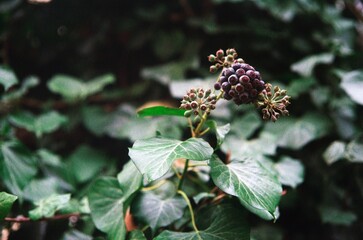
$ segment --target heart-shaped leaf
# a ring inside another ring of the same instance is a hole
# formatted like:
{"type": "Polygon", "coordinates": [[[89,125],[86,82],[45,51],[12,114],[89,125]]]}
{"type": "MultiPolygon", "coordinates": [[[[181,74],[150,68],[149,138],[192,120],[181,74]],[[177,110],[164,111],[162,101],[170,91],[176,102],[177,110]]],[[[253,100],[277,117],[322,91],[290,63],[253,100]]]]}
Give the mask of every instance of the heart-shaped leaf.
{"type": "Polygon", "coordinates": [[[126,228],[124,220],[124,209],[126,209],[124,205],[124,196],[117,179],[112,177],[103,177],[95,181],[90,188],[88,195],[90,209],[92,218],[97,228],[103,232],[107,233],[109,239],[125,239],[126,233],[126,228]]]}
{"type": "Polygon", "coordinates": [[[64,194],[62,195],[53,195],[46,198],[40,200],[35,203],[37,207],[29,212],[29,216],[32,220],[36,220],[40,219],[44,217],[50,217],[54,215],[56,211],[60,210],[63,207],[70,201],[70,194],[64,194]]]}
{"type": "Polygon", "coordinates": [[[142,175],[131,160],[126,164],[124,165],[123,169],[117,176],[118,181],[122,190],[123,190],[123,195],[124,199],[128,199],[132,194],[139,190],[142,184],[142,175]]]}
{"type": "Polygon", "coordinates": [[[214,155],[210,162],[212,179],[217,186],[225,192],[234,196],[237,196],[243,205],[248,209],[264,219],[272,219],[276,217],[274,213],[279,202],[282,190],[281,185],[275,176],[261,166],[259,162],[248,158],[233,161],[227,165],[225,164],[214,155]]]}
{"type": "Polygon", "coordinates": [[[357,71],[353,71],[342,74],[342,80],[340,84],[340,86],[349,96],[352,100],[361,105],[363,105],[363,71],[361,71],[355,70],[357,71]]]}
{"type": "Polygon", "coordinates": [[[166,174],[175,160],[179,158],[184,158],[192,160],[201,161],[209,160],[213,152],[212,147],[205,141],[203,139],[191,138],[185,141],[157,137],[143,140],[137,140],[134,144],[132,148],[129,148],[129,155],[132,160],[140,171],[141,173],[145,175],[148,181],[156,180],[166,174]]]}
{"type": "Polygon", "coordinates": [[[227,239],[250,240],[250,229],[245,217],[245,212],[241,208],[237,208],[230,204],[224,204],[208,209],[206,213],[199,215],[197,219],[197,227],[201,221],[200,225],[207,225],[205,230],[201,230],[198,232],[180,232],[164,231],[154,239],[157,240],[168,240],[172,239],[185,240],[216,240],[227,239]]]}
{"type": "Polygon", "coordinates": [[[294,188],[298,185],[302,183],[304,179],[304,167],[301,162],[295,159],[293,159],[289,157],[284,157],[279,161],[274,165],[274,166],[278,173],[278,180],[279,180],[281,184],[294,188]]]}

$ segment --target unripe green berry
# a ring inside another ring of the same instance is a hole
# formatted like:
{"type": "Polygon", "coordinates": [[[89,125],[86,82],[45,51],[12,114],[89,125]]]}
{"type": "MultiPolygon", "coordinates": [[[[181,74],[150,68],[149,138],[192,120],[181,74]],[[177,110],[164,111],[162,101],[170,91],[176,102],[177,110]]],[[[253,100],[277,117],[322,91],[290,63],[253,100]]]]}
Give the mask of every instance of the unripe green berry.
{"type": "Polygon", "coordinates": [[[192,115],[193,110],[188,110],[184,112],[184,116],[188,118],[189,117],[192,115]]]}
{"type": "Polygon", "coordinates": [[[212,54],[208,56],[208,61],[212,63],[214,63],[216,59],[216,56],[212,54]]]}
{"type": "Polygon", "coordinates": [[[224,57],[224,51],[221,49],[219,49],[216,53],[216,57],[220,59],[220,58],[224,57]]]}
{"type": "Polygon", "coordinates": [[[210,67],[210,71],[211,73],[215,73],[217,71],[217,67],[213,65],[211,66],[210,67]]]}

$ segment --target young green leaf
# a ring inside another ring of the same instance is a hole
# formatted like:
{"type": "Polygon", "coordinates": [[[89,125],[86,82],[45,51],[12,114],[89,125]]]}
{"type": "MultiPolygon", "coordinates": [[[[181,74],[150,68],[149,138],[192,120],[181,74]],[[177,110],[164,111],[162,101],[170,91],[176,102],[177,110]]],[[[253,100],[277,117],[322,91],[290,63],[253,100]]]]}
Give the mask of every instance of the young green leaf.
{"type": "Polygon", "coordinates": [[[18,83],[18,80],[16,76],[13,71],[8,68],[4,66],[0,66],[0,84],[4,86],[5,91],[7,91],[9,88],[18,83]]]}
{"type": "Polygon", "coordinates": [[[35,203],[37,207],[29,212],[29,217],[33,220],[38,220],[38,219],[51,217],[59,210],[67,204],[70,200],[70,194],[65,194],[61,195],[53,195],[44,199],[42,199],[35,203]]]}
{"type": "Polygon", "coordinates": [[[1,144],[0,162],[0,166],[1,172],[0,177],[11,192],[19,196],[22,196],[22,192],[24,188],[33,178],[37,172],[37,164],[36,160],[31,152],[27,149],[19,142],[12,141],[10,142],[5,142],[1,144]]]}
{"type": "Polygon", "coordinates": [[[278,162],[274,164],[274,166],[278,173],[278,180],[279,180],[281,184],[295,188],[304,181],[304,167],[301,162],[295,159],[288,157],[283,157],[283,158],[278,161],[278,162]]]}
{"type": "Polygon", "coordinates": [[[226,165],[214,155],[210,162],[211,170],[211,175],[214,182],[219,188],[230,195],[237,196],[243,205],[248,209],[264,219],[273,219],[276,217],[274,213],[281,197],[282,189],[281,185],[275,176],[261,166],[259,162],[248,158],[239,160],[233,160],[230,164],[226,165]]]}
{"type": "Polygon", "coordinates": [[[9,194],[5,192],[0,192],[0,221],[4,219],[10,211],[13,204],[18,198],[17,196],[9,194]]]}
{"type": "Polygon", "coordinates": [[[113,239],[118,240],[125,239],[126,235],[126,228],[124,220],[124,211],[128,207],[123,205],[125,200],[123,192],[117,179],[112,177],[104,177],[96,180],[92,185],[89,190],[88,196],[89,200],[89,204],[91,211],[91,215],[94,222],[97,228],[103,232],[107,233],[109,239],[113,239]]]}
{"type": "Polygon", "coordinates": [[[184,158],[192,160],[201,161],[209,160],[213,152],[212,147],[205,141],[203,139],[191,138],[185,141],[176,140],[158,137],[141,140],[137,140],[134,144],[132,148],[129,148],[129,155],[141,173],[145,175],[148,181],[156,180],[166,174],[175,160],[179,158],[184,158]]]}
{"type": "Polygon", "coordinates": [[[204,213],[198,215],[197,220],[197,226],[201,226],[205,225],[205,230],[201,230],[201,228],[199,232],[182,232],[164,231],[159,235],[154,240],[168,240],[172,239],[189,240],[216,240],[227,239],[250,240],[250,229],[245,217],[245,212],[241,208],[237,208],[230,204],[222,204],[212,208],[210,208],[204,213]]]}
{"type": "Polygon", "coordinates": [[[37,137],[41,137],[45,133],[49,133],[54,131],[64,124],[69,120],[64,116],[55,111],[51,111],[38,116],[35,116],[30,113],[26,112],[18,112],[10,116],[9,121],[16,126],[24,128],[30,131],[35,133],[37,137]]]}
{"type": "Polygon", "coordinates": [[[184,113],[185,111],[184,109],[165,107],[167,106],[153,106],[155,107],[144,108],[138,111],[137,113],[139,117],[154,116],[180,116],[184,117],[184,113]]]}

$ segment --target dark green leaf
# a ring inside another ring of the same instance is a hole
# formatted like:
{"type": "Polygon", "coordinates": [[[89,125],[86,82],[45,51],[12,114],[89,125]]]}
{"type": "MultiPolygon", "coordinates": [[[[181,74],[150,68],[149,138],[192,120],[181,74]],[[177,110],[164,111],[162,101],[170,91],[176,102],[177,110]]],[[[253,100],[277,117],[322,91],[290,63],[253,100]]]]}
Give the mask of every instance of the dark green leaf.
{"type": "Polygon", "coordinates": [[[19,196],[22,196],[22,192],[24,188],[33,178],[37,172],[37,163],[32,153],[27,150],[24,146],[17,142],[6,142],[1,145],[0,166],[1,164],[1,177],[6,186],[9,188],[11,192],[19,196]]]}
{"type": "Polygon", "coordinates": [[[221,160],[214,156],[210,161],[211,171],[211,175],[214,182],[220,189],[227,193],[238,197],[243,205],[252,212],[265,219],[271,219],[275,218],[274,213],[281,197],[282,188],[278,180],[269,172],[256,161],[248,158],[233,161],[229,164],[225,165],[221,160]]]}
{"type": "Polygon", "coordinates": [[[281,184],[295,188],[304,181],[304,167],[301,162],[295,159],[288,157],[284,157],[278,161],[274,166],[278,173],[278,180],[279,180],[281,184]]]}
{"type": "Polygon", "coordinates": [[[132,210],[134,217],[138,219],[143,222],[147,223],[154,231],[160,227],[167,226],[183,216],[184,212],[183,210],[187,205],[184,199],[180,196],[175,196],[175,186],[171,183],[162,185],[163,189],[167,193],[160,194],[150,191],[141,193],[135,200],[132,206],[132,210]]]}
{"type": "Polygon", "coordinates": [[[18,83],[18,80],[13,71],[6,67],[2,66],[0,66],[0,84],[4,86],[5,91],[7,91],[9,88],[18,83]]]}
{"type": "Polygon", "coordinates": [[[226,136],[230,130],[230,125],[229,123],[222,126],[218,126],[216,122],[212,120],[208,120],[206,123],[206,124],[212,131],[216,133],[217,143],[217,147],[218,149],[220,145],[221,146],[226,136]]]}
{"type": "Polygon", "coordinates": [[[141,230],[134,230],[130,232],[129,235],[128,240],[147,240],[144,234],[141,230]]]}
{"type": "Polygon", "coordinates": [[[56,194],[57,194],[58,187],[59,188],[57,179],[53,177],[48,177],[50,178],[42,179],[33,179],[24,189],[24,198],[34,202],[39,201],[46,198],[56,194]]]}
{"type": "Polygon", "coordinates": [[[29,217],[33,220],[38,220],[38,219],[51,217],[59,210],[67,204],[70,200],[70,194],[65,194],[61,195],[53,195],[46,198],[40,200],[35,203],[37,207],[29,212],[29,217]]]}
{"type": "Polygon", "coordinates": [[[91,236],[87,235],[75,229],[73,229],[64,233],[64,234],[61,239],[62,240],[90,240],[95,239],[91,236]]]}
{"type": "Polygon", "coordinates": [[[201,88],[205,90],[211,88],[216,81],[216,77],[210,77],[212,78],[202,79],[197,78],[195,79],[188,79],[184,80],[172,81],[169,85],[169,90],[172,96],[175,98],[181,99],[186,94],[188,90],[192,88],[196,89],[197,88],[201,88]]]}
{"type": "Polygon", "coordinates": [[[126,229],[124,219],[124,210],[125,210],[123,193],[118,182],[117,178],[107,177],[102,177],[104,178],[97,179],[90,188],[88,195],[92,218],[97,228],[103,232],[107,233],[109,239],[121,240],[126,238],[126,229]]]}
{"type": "Polygon", "coordinates": [[[38,85],[39,83],[39,79],[36,77],[30,76],[24,80],[20,88],[9,93],[0,98],[3,100],[8,101],[9,101],[21,98],[24,94],[26,94],[29,89],[38,85]]]}
{"type": "MultiPolygon", "coordinates": [[[[157,240],[169,240],[173,239],[184,240],[219,240],[226,239],[250,240],[250,229],[245,217],[245,212],[240,210],[242,208],[237,208],[231,205],[223,204],[215,207],[211,208],[205,213],[197,217],[197,227],[199,226],[198,222],[202,221],[203,222],[207,221],[209,223],[204,230],[199,229],[199,232],[173,232],[168,230],[163,232],[154,239],[157,240]]],[[[199,225],[205,225],[204,223],[199,225]]]]}
{"type": "Polygon", "coordinates": [[[57,155],[50,151],[46,149],[38,149],[37,154],[39,157],[42,163],[49,166],[58,167],[62,166],[61,158],[57,155]]]}
{"type": "Polygon", "coordinates": [[[83,122],[87,129],[97,136],[101,136],[103,134],[107,132],[107,127],[111,124],[114,117],[115,117],[113,113],[107,112],[101,107],[95,106],[88,106],[83,108],[82,109],[82,118],[83,122]]]}
{"type": "Polygon", "coordinates": [[[185,110],[183,109],[166,107],[164,106],[155,106],[153,107],[145,108],[138,111],[137,113],[139,117],[154,116],[184,116],[184,114],[185,110]]]}
{"type": "Polygon", "coordinates": [[[86,145],[81,145],[68,157],[68,161],[70,171],[72,171],[74,175],[77,182],[83,183],[91,179],[97,175],[107,163],[108,157],[104,153],[97,151],[97,150],[86,145]]]}
{"type": "Polygon", "coordinates": [[[319,209],[322,220],[323,223],[327,223],[336,225],[340,225],[349,226],[354,222],[357,220],[357,215],[353,212],[340,210],[334,207],[329,207],[325,206],[320,208],[319,209]]]}
{"type": "Polygon", "coordinates": [[[260,116],[254,111],[252,112],[244,114],[241,118],[239,118],[234,120],[231,125],[231,133],[233,133],[237,136],[239,137],[243,137],[245,139],[249,138],[261,125],[262,121],[260,116]]]}
{"type": "Polygon", "coordinates": [[[340,86],[348,95],[352,100],[361,105],[363,105],[363,71],[355,70],[356,71],[347,72],[343,74],[342,75],[342,79],[340,85],[340,86]]]}
{"type": "Polygon", "coordinates": [[[361,140],[357,139],[352,141],[348,144],[347,143],[346,152],[345,152],[347,159],[351,162],[358,162],[362,163],[363,161],[363,144],[361,140]]]}
{"type": "Polygon", "coordinates": [[[151,139],[137,140],[134,144],[132,148],[129,148],[129,155],[137,167],[146,177],[148,181],[156,180],[166,174],[175,160],[179,158],[183,158],[200,161],[209,160],[213,152],[213,150],[209,144],[202,139],[191,138],[185,141],[181,141],[172,139],[160,138],[149,138],[151,139]]]}
{"type": "Polygon", "coordinates": [[[54,131],[64,124],[69,120],[64,116],[55,111],[51,111],[38,116],[35,116],[27,112],[18,112],[10,116],[9,121],[16,126],[24,128],[30,131],[35,133],[37,137],[41,136],[45,133],[49,133],[54,131]]]}
{"type": "Polygon", "coordinates": [[[291,82],[287,88],[288,95],[292,97],[293,98],[297,98],[300,94],[304,93],[309,92],[312,90],[314,84],[316,84],[316,82],[315,78],[309,77],[307,78],[303,78],[295,79],[291,82]]]}
{"type": "Polygon", "coordinates": [[[17,196],[9,194],[5,192],[0,192],[0,221],[2,221],[7,215],[10,211],[13,204],[18,198],[17,196]]]}

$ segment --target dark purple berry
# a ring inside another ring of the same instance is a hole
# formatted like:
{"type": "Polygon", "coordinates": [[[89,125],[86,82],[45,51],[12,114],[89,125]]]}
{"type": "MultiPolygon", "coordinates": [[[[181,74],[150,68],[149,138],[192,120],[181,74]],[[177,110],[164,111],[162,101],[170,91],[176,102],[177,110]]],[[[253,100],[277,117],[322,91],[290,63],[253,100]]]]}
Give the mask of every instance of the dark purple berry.
{"type": "Polygon", "coordinates": [[[222,85],[222,89],[226,92],[227,92],[231,89],[231,85],[227,82],[224,82],[222,85]]]}
{"type": "Polygon", "coordinates": [[[214,84],[214,89],[216,90],[220,90],[221,88],[221,84],[218,82],[214,84]]]}
{"type": "Polygon", "coordinates": [[[243,84],[242,86],[239,82],[235,87],[235,90],[239,93],[243,92],[244,90],[243,84]]]}
{"type": "Polygon", "coordinates": [[[227,100],[231,100],[232,98],[233,97],[228,94],[229,93],[224,93],[223,98],[227,100]]]}
{"type": "Polygon", "coordinates": [[[237,95],[236,91],[231,89],[231,90],[228,91],[228,95],[232,96],[230,97],[235,97],[237,95]]]}
{"type": "Polygon", "coordinates": [[[238,79],[236,75],[234,74],[230,76],[229,75],[228,82],[232,85],[236,85],[238,83],[238,79]]]}
{"type": "Polygon", "coordinates": [[[236,63],[232,65],[232,68],[236,71],[241,68],[241,64],[240,63],[236,63]]]}
{"type": "Polygon", "coordinates": [[[236,74],[239,78],[240,77],[245,74],[245,70],[242,68],[238,68],[240,69],[236,70],[236,74]]]}
{"type": "Polygon", "coordinates": [[[219,80],[221,84],[222,84],[222,83],[227,81],[227,77],[223,76],[221,76],[219,80]]]}
{"type": "Polygon", "coordinates": [[[243,93],[239,96],[239,100],[243,103],[247,103],[249,99],[249,97],[247,93],[243,93]]]}
{"type": "Polygon", "coordinates": [[[260,72],[259,71],[255,71],[256,78],[261,79],[260,72]]]}
{"type": "Polygon", "coordinates": [[[246,91],[247,90],[248,91],[252,89],[253,88],[251,83],[247,83],[243,84],[243,85],[246,91]]]}
{"type": "Polygon", "coordinates": [[[235,73],[235,70],[231,67],[227,68],[224,70],[224,76],[228,77],[227,78],[231,75],[235,73]]]}
{"type": "Polygon", "coordinates": [[[251,97],[253,98],[257,96],[258,92],[256,89],[251,89],[250,94],[251,97]]]}
{"type": "Polygon", "coordinates": [[[240,83],[243,83],[241,84],[245,83],[249,83],[250,82],[250,78],[246,75],[242,75],[239,79],[240,83]]]}
{"type": "Polygon", "coordinates": [[[247,75],[252,79],[256,78],[254,77],[256,76],[254,71],[253,70],[249,70],[246,72],[246,76],[247,75]]]}

